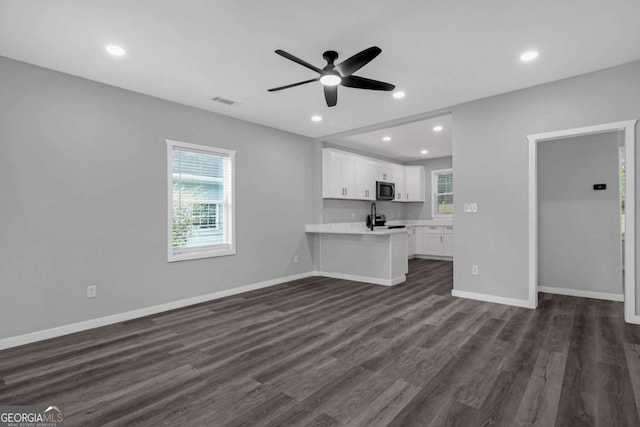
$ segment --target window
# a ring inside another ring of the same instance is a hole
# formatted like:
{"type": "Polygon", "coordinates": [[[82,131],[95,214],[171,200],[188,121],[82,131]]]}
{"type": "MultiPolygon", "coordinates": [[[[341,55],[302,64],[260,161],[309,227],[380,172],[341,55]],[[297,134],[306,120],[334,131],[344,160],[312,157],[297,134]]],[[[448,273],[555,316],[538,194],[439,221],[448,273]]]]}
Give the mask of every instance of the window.
{"type": "Polygon", "coordinates": [[[168,162],[168,214],[169,218],[168,249],[168,262],[235,254],[234,201],[234,173],[235,151],[221,149],[167,140],[168,162]]]}
{"type": "Polygon", "coordinates": [[[453,173],[452,169],[432,171],[432,217],[453,217],[453,173]]]}

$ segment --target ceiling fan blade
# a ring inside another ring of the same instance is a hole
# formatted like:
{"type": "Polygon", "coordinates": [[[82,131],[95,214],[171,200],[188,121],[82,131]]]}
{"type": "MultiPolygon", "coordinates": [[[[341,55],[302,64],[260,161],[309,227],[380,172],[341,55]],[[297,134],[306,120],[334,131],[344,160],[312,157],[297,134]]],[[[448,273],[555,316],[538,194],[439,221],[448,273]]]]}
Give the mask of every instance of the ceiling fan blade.
{"type": "Polygon", "coordinates": [[[377,46],[373,46],[358,53],[347,59],[336,66],[335,69],[337,71],[343,76],[349,76],[354,72],[358,70],[368,63],[381,53],[381,49],[377,46]]]}
{"type": "Polygon", "coordinates": [[[268,89],[269,92],[273,92],[293,87],[313,82],[317,81],[321,78],[317,77],[319,78],[312,79],[305,81],[300,82],[279,87],[268,89]]]}
{"type": "Polygon", "coordinates": [[[295,56],[289,53],[279,49],[274,51],[276,52],[275,53],[301,65],[314,71],[318,73],[322,73],[322,70],[295,56]]]}
{"type": "Polygon", "coordinates": [[[391,91],[395,89],[395,85],[384,82],[379,81],[357,76],[352,75],[342,79],[341,85],[354,88],[384,91],[391,91]]]}
{"type": "Polygon", "coordinates": [[[336,105],[337,103],[337,86],[324,86],[324,92],[327,105],[327,106],[331,107],[336,105]]]}

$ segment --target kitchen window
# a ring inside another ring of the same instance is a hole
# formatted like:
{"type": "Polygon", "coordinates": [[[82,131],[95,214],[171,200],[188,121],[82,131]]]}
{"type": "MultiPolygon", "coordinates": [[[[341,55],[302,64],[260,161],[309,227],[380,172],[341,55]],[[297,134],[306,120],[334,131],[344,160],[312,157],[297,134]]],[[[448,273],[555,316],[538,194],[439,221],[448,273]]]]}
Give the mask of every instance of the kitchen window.
{"type": "Polygon", "coordinates": [[[235,234],[234,183],[235,151],[167,140],[168,168],[168,258],[169,262],[235,254],[235,234]]]}
{"type": "Polygon", "coordinates": [[[432,171],[432,217],[453,217],[453,173],[452,169],[445,169],[432,171]]]}

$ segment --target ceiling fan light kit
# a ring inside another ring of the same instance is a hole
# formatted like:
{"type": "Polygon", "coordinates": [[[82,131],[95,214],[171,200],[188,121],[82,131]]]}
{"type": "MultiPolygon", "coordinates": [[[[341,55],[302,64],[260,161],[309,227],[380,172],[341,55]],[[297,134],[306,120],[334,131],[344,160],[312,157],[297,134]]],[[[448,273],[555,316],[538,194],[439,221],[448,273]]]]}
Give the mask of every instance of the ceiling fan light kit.
{"type": "Polygon", "coordinates": [[[318,81],[323,85],[327,106],[332,107],[337,104],[337,86],[340,85],[353,88],[362,89],[384,91],[394,91],[395,85],[380,81],[370,79],[353,75],[353,73],[357,71],[371,61],[381,53],[381,49],[377,46],[373,46],[358,53],[337,65],[333,64],[338,57],[338,52],[329,50],[323,53],[323,57],[327,63],[325,67],[321,69],[289,53],[282,50],[276,50],[275,53],[298,64],[317,72],[320,76],[316,78],[270,89],[268,91],[273,92],[298,86],[313,82],[318,81]]]}

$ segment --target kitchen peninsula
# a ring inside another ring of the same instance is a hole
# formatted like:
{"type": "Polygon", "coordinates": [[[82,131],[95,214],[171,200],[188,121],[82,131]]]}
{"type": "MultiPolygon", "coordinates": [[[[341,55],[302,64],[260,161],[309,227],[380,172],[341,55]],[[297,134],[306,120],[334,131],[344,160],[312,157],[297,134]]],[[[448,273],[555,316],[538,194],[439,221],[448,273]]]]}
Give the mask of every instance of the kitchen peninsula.
{"type": "Polygon", "coordinates": [[[314,224],[305,226],[306,233],[312,233],[316,235],[319,251],[318,270],[317,274],[328,277],[391,286],[404,282],[408,271],[407,230],[403,228],[389,229],[383,226],[375,227],[373,231],[368,228],[362,223],[335,223],[333,224],[314,224]]]}

